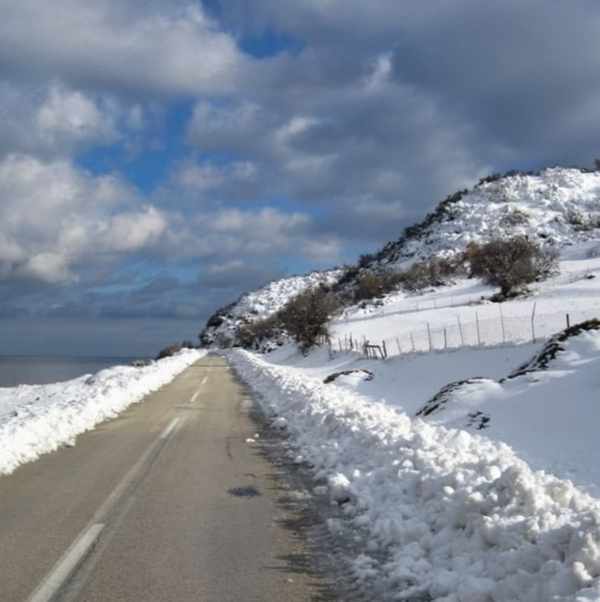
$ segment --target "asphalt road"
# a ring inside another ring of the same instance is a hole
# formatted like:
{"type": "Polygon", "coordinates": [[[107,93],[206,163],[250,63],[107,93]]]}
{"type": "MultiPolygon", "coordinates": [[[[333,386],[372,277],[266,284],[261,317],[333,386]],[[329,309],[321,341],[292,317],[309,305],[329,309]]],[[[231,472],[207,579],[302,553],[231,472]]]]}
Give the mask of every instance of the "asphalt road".
{"type": "Polygon", "coordinates": [[[222,358],[208,356],[198,362],[165,387],[120,416],[79,437],[74,447],[61,449],[19,469],[10,476],[0,477],[0,598],[1,602],[96,601],[100,602],[271,601],[333,600],[324,577],[314,570],[305,538],[292,527],[296,520],[281,503],[282,486],[273,467],[257,445],[250,441],[259,426],[251,414],[251,400],[222,358]]]}

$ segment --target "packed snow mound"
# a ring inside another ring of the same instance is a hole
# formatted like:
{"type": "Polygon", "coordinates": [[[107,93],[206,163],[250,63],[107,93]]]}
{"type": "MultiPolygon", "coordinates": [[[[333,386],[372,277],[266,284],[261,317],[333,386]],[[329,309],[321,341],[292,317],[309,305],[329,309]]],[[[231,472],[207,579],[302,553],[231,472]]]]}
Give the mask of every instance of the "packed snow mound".
{"type": "MultiPolygon", "coordinates": [[[[444,428],[411,417],[387,405],[334,385],[327,385],[292,368],[276,366],[246,352],[236,351],[230,357],[243,378],[260,394],[260,400],[267,413],[285,418],[292,445],[291,455],[301,454],[334,503],[340,504],[340,519],[337,523],[336,534],[347,524],[347,532],[363,541],[365,553],[353,561],[354,577],[376,592],[370,599],[405,600],[528,602],[600,600],[600,502],[577,489],[571,482],[534,470],[503,443],[462,430],[444,428]]],[[[589,351],[591,338],[582,344],[589,351]]]]}
{"type": "Polygon", "coordinates": [[[269,317],[284,307],[289,300],[308,289],[322,284],[327,285],[333,285],[342,274],[342,270],[331,270],[322,272],[316,271],[303,276],[296,276],[274,281],[259,289],[242,295],[237,302],[219,310],[208,320],[206,327],[199,337],[203,345],[208,346],[215,344],[220,347],[230,347],[235,343],[237,330],[240,325],[249,323],[269,317]]]}
{"type": "Polygon", "coordinates": [[[565,352],[569,346],[569,340],[574,338],[583,333],[587,332],[600,331],[600,320],[596,319],[591,319],[568,328],[550,338],[540,351],[530,360],[508,376],[508,378],[515,378],[522,375],[539,370],[547,369],[560,354],[565,352]]]}
{"type": "Polygon", "coordinates": [[[9,388],[0,388],[0,475],[11,473],[20,465],[34,460],[43,454],[53,451],[66,444],[73,444],[77,435],[93,428],[102,421],[115,417],[133,403],[141,401],[145,396],[171,381],[177,375],[207,353],[195,350],[184,350],[175,355],[142,367],[118,366],[103,370],[94,375],[85,375],[69,381],[46,385],[25,385],[9,388]]]}
{"type": "Polygon", "coordinates": [[[600,379],[600,322],[595,319],[570,328],[551,338],[531,360],[503,379],[470,379],[447,386],[423,406],[417,414],[433,424],[468,429],[484,429],[487,436],[508,443],[537,468],[543,468],[573,480],[592,494],[600,497],[600,464],[598,460],[598,426],[600,422],[600,379]]]}
{"type": "Polygon", "coordinates": [[[560,247],[598,237],[600,225],[600,172],[562,168],[550,168],[537,173],[514,173],[504,176],[486,178],[471,190],[461,191],[449,197],[420,223],[407,229],[403,237],[387,246],[373,258],[375,263],[384,265],[408,263],[415,260],[427,259],[435,255],[447,256],[464,250],[470,242],[484,243],[493,238],[524,235],[535,241],[560,247]]]}

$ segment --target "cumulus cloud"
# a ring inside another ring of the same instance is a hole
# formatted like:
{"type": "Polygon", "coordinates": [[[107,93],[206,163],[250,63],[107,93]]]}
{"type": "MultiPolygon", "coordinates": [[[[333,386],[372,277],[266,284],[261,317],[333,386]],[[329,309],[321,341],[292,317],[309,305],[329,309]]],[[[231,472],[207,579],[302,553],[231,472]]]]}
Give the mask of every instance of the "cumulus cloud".
{"type": "Polygon", "coordinates": [[[4,81],[0,86],[0,156],[16,152],[31,153],[47,157],[59,155],[67,156],[76,151],[96,145],[109,145],[119,140],[119,124],[125,116],[125,110],[114,100],[109,99],[106,95],[93,95],[69,88],[57,82],[34,86],[28,85],[19,86],[4,81]]]}
{"type": "Polygon", "coordinates": [[[155,243],[167,228],[167,217],[156,208],[141,205],[133,189],[114,176],[95,176],[75,168],[68,160],[43,161],[27,155],[10,155],[0,162],[0,278],[31,278],[50,283],[68,282],[77,279],[77,267],[85,259],[91,262],[100,257],[110,257],[115,254],[138,251],[155,243]]]}

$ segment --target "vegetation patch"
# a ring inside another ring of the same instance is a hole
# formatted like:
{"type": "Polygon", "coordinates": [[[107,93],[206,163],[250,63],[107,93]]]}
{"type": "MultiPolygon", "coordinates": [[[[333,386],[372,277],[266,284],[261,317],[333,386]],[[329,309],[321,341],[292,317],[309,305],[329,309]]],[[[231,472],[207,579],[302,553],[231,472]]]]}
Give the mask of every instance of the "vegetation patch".
{"type": "Polygon", "coordinates": [[[425,417],[429,416],[439,411],[453,398],[455,394],[467,385],[480,383],[489,381],[489,379],[481,377],[475,377],[450,383],[445,386],[416,413],[416,416],[425,417]]]}
{"type": "Polygon", "coordinates": [[[572,326],[553,336],[531,360],[514,371],[507,377],[501,381],[515,378],[531,372],[547,369],[551,361],[555,359],[559,353],[566,349],[565,342],[574,337],[584,332],[596,330],[600,330],[600,320],[596,319],[591,319],[572,326]]]}
{"type": "Polygon", "coordinates": [[[374,380],[374,374],[370,370],[364,369],[355,369],[353,370],[349,370],[336,372],[329,375],[323,380],[324,384],[329,384],[333,382],[342,376],[348,376],[354,374],[360,374],[364,376],[362,380],[366,382],[374,380]]]}

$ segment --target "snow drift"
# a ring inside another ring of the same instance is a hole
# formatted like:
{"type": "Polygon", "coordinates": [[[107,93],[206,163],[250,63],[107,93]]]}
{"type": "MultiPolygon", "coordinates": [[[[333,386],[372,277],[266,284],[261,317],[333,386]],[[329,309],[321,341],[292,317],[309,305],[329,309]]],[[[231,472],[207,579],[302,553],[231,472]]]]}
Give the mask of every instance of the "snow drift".
{"type": "Polygon", "coordinates": [[[141,401],[145,396],[171,381],[177,375],[206,353],[193,350],[185,350],[172,357],[166,358],[142,368],[118,366],[101,371],[94,375],[86,375],[66,382],[47,385],[23,385],[12,388],[0,388],[0,475],[12,472],[21,464],[37,459],[40,455],[56,450],[62,445],[72,442],[76,436],[92,428],[104,420],[115,417],[133,403],[141,401]]]}

